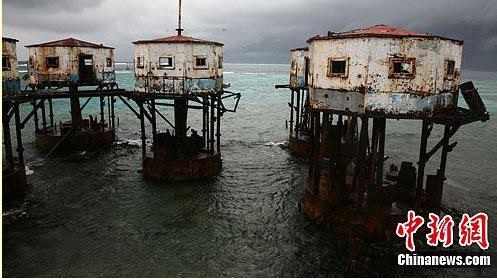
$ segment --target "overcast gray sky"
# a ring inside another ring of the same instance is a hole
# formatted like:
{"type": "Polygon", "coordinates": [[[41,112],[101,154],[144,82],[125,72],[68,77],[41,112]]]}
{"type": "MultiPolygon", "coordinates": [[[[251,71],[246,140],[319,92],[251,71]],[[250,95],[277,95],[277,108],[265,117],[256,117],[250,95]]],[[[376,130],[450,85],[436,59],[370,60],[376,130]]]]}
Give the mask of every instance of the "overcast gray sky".
{"type": "MultiPolygon", "coordinates": [[[[287,63],[289,59],[289,49],[302,46],[309,37],[330,31],[342,31],[382,23],[406,28],[411,30],[436,34],[465,40],[464,67],[470,69],[497,70],[497,0],[418,0],[414,1],[392,0],[365,1],[333,0],[183,0],[183,18],[185,35],[223,42],[225,46],[225,61],[249,63],[287,63]]],[[[18,51],[20,59],[26,59],[25,45],[64,38],[71,36],[92,42],[101,43],[115,47],[117,61],[132,61],[132,41],[140,39],[150,39],[174,34],[177,20],[177,0],[3,0],[3,35],[20,39],[18,51]]]]}

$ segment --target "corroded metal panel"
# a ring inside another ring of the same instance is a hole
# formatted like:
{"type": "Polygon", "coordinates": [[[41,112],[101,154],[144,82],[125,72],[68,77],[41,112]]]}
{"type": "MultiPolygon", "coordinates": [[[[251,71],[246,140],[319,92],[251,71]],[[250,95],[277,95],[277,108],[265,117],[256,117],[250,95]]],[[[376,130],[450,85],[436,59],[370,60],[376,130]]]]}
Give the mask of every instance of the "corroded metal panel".
{"type": "Polygon", "coordinates": [[[308,59],[308,49],[293,49],[291,52],[291,58],[290,81],[290,88],[301,88],[307,86],[306,82],[306,59],[308,59]]]}
{"type": "Polygon", "coordinates": [[[319,89],[311,88],[311,106],[316,109],[323,110],[342,111],[354,114],[387,115],[391,116],[400,115],[409,116],[410,118],[432,116],[433,114],[457,107],[457,92],[450,92],[424,96],[415,94],[409,94],[397,92],[368,92],[366,93],[354,91],[342,91],[326,89],[319,89]]]}
{"type": "Polygon", "coordinates": [[[86,81],[83,85],[98,85],[103,83],[115,81],[115,66],[114,49],[110,48],[81,47],[59,46],[34,46],[28,48],[28,64],[29,84],[32,86],[58,86],[81,85],[80,68],[80,57],[87,55],[92,57],[92,69],[93,77],[90,81],[86,81]],[[58,67],[48,67],[46,59],[50,57],[58,57],[58,67]]]}
{"type": "Polygon", "coordinates": [[[172,94],[213,93],[222,90],[223,80],[223,71],[222,67],[223,51],[222,45],[197,43],[193,42],[183,43],[178,42],[170,43],[155,43],[135,43],[134,59],[135,85],[135,90],[141,92],[164,93],[172,94]],[[172,63],[166,66],[159,63],[161,59],[170,58],[172,63]],[[196,58],[205,59],[205,66],[196,66],[196,58]]]}
{"type": "Polygon", "coordinates": [[[367,112],[384,113],[389,115],[402,114],[428,115],[440,110],[453,108],[457,103],[457,94],[459,87],[461,69],[462,49],[462,42],[438,37],[346,37],[315,40],[310,41],[310,89],[311,104],[314,108],[363,113],[367,112]],[[330,63],[337,57],[341,60],[346,61],[346,71],[340,75],[330,75],[330,63]],[[399,61],[412,67],[404,71],[397,76],[392,74],[394,63],[399,61]],[[448,72],[448,62],[453,69],[448,72]]]}
{"type": "Polygon", "coordinates": [[[20,91],[20,82],[18,66],[18,62],[16,52],[16,40],[10,39],[2,39],[2,89],[3,95],[12,94],[20,91]],[[5,61],[5,65],[3,64],[5,61]]]}

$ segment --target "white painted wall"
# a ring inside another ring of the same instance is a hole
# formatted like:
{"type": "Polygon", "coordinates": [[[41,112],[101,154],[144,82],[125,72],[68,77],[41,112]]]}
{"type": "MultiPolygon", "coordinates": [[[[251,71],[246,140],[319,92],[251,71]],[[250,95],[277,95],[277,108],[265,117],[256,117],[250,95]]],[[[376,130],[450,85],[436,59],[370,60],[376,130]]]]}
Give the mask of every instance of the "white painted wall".
{"type": "Polygon", "coordinates": [[[52,75],[57,81],[66,81],[68,82],[77,77],[79,69],[79,54],[92,55],[93,57],[93,67],[97,80],[102,81],[104,74],[113,74],[115,71],[114,49],[102,48],[76,47],[45,47],[28,47],[28,72],[30,76],[30,84],[38,84],[43,78],[42,76],[52,75]],[[59,57],[59,68],[50,68],[46,67],[46,57],[59,57]],[[106,58],[111,58],[113,62],[111,67],[107,67],[106,58]]]}
{"type": "Polygon", "coordinates": [[[11,80],[15,80],[19,79],[18,62],[16,52],[16,43],[11,41],[2,40],[2,55],[4,56],[8,56],[9,58],[11,67],[10,70],[4,71],[2,71],[2,80],[4,81],[11,80]]]}
{"type": "Polygon", "coordinates": [[[305,80],[305,73],[306,67],[305,62],[305,58],[308,57],[309,51],[300,49],[296,49],[291,51],[291,58],[290,81],[290,86],[291,88],[295,88],[305,86],[304,82],[305,80]]]}
{"type": "Polygon", "coordinates": [[[457,91],[460,79],[461,65],[463,46],[457,42],[435,38],[387,38],[365,37],[363,38],[340,38],[325,40],[314,40],[310,42],[310,85],[315,88],[354,91],[364,91],[364,87],[371,92],[389,92],[410,93],[422,95],[457,91]],[[395,79],[389,78],[390,58],[395,56],[406,57],[412,57],[416,59],[416,76],[412,79],[395,79]],[[327,77],[329,57],[348,58],[348,77],[327,77]],[[454,60],[456,73],[453,80],[444,80],[445,59],[454,60]]]}

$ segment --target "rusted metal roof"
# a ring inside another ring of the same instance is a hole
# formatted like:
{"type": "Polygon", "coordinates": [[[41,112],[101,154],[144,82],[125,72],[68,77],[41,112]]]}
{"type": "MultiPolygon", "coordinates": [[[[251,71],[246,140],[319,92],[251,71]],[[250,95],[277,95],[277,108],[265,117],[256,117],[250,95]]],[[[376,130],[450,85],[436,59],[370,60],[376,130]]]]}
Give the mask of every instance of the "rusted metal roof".
{"type": "Polygon", "coordinates": [[[139,44],[158,43],[186,43],[207,44],[211,44],[216,45],[223,46],[224,44],[217,42],[210,41],[179,35],[173,35],[175,36],[170,36],[156,39],[148,40],[141,40],[133,42],[133,44],[139,44]]]}
{"type": "Polygon", "coordinates": [[[88,42],[73,38],[68,38],[66,39],[58,40],[44,43],[29,45],[25,47],[81,47],[96,48],[115,49],[112,47],[105,46],[102,44],[97,44],[88,42]]]}
{"type": "Polygon", "coordinates": [[[300,48],[296,48],[289,50],[292,51],[307,51],[310,49],[307,47],[302,47],[300,48]]]}
{"type": "Polygon", "coordinates": [[[19,40],[12,38],[6,37],[2,37],[2,41],[15,42],[13,43],[19,42],[19,40]]]}
{"type": "Polygon", "coordinates": [[[365,37],[380,37],[395,38],[412,37],[435,38],[453,41],[462,44],[464,41],[434,35],[425,33],[416,32],[401,28],[391,26],[383,24],[378,24],[367,27],[344,32],[330,32],[325,36],[319,36],[312,37],[307,41],[308,43],[314,40],[324,40],[344,38],[365,37]]]}

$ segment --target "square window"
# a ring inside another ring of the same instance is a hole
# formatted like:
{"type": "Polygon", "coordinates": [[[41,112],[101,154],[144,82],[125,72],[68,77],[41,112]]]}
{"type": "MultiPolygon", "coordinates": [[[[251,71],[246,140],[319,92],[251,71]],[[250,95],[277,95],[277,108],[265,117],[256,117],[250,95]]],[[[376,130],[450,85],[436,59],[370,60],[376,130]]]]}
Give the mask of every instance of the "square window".
{"type": "Polygon", "coordinates": [[[415,74],[415,59],[413,58],[391,58],[390,61],[389,78],[403,78],[410,79],[414,78],[415,74]]]}
{"type": "Polygon", "coordinates": [[[159,68],[172,68],[173,66],[173,57],[160,57],[159,60],[159,68]]]}
{"type": "Polygon", "coordinates": [[[196,57],[195,62],[195,67],[200,68],[207,68],[207,62],[205,57],[196,57]]]}
{"type": "Polygon", "coordinates": [[[11,66],[9,56],[2,56],[2,69],[3,71],[7,71],[11,69],[11,66]]]}
{"type": "Polygon", "coordinates": [[[445,60],[445,77],[446,79],[450,79],[454,78],[455,72],[455,61],[451,60],[445,60]]]}
{"type": "Polygon", "coordinates": [[[112,58],[106,58],[106,66],[109,67],[113,67],[113,63],[112,58]]]}
{"type": "Polygon", "coordinates": [[[336,59],[338,58],[329,58],[328,71],[328,76],[331,77],[347,77],[348,73],[348,59],[342,58],[336,59]]]}
{"type": "Polygon", "coordinates": [[[59,57],[46,57],[46,67],[49,68],[58,68],[59,66],[59,57]]]}
{"type": "Polygon", "coordinates": [[[144,64],[143,57],[140,56],[136,58],[136,67],[141,68],[145,67],[144,66],[144,64]]]}

